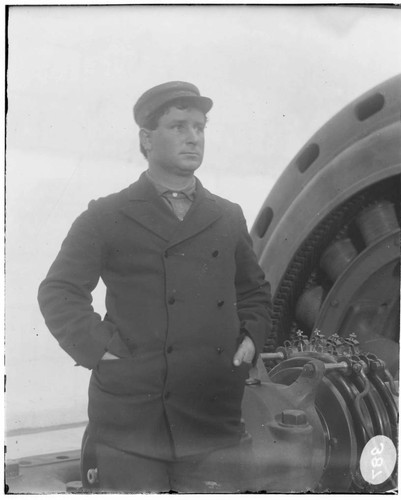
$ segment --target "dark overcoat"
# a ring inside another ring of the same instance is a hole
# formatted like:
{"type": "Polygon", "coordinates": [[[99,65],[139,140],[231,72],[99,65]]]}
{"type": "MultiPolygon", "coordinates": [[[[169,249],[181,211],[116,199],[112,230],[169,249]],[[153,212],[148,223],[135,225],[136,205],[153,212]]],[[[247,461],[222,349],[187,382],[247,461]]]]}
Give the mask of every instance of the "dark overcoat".
{"type": "Polygon", "coordinates": [[[79,364],[92,370],[89,391],[89,410],[90,431],[94,438],[117,448],[155,457],[169,458],[173,449],[176,457],[205,452],[237,442],[241,434],[241,402],[249,365],[233,366],[233,356],[245,333],[253,339],[257,351],[261,350],[270,326],[270,292],[262,271],[257,263],[240,206],[209,193],[198,180],[195,201],[183,221],[179,221],[160,197],[145,174],[137,182],[120,192],[91,202],[87,210],[75,221],[39,290],[39,303],[49,329],[66,352],[79,364]],[[105,282],[107,315],[103,319],[93,310],[91,293],[100,278],[105,282]],[[106,350],[121,358],[114,360],[100,360],[106,350]]]}

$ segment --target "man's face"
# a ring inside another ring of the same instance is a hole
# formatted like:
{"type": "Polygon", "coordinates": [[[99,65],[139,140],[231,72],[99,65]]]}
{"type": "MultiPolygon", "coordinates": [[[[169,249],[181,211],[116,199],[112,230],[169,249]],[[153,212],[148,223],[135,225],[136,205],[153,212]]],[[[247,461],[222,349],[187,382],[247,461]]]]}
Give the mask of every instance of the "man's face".
{"type": "Polygon", "coordinates": [[[150,168],[154,167],[175,175],[186,176],[192,175],[195,170],[201,165],[203,159],[204,147],[204,130],[206,122],[206,118],[202,111],[195,108],[179,109],[172,106],[159,120],[158,126],[155,130],[147,132],[147,157],[150,168]]]}

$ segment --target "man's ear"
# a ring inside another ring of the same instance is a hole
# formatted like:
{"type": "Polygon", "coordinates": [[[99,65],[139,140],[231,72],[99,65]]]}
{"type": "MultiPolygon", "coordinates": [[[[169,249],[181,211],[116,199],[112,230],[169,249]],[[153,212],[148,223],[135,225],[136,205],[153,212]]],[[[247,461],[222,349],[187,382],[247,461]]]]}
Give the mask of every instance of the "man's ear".
{"type": "Polygon", "coordinates": [[[139,136],[140,142],[145,151],[148,152],[151,150],[151,131],[147,130],[148,129],[141,128],[139,132],[139,136]]]}

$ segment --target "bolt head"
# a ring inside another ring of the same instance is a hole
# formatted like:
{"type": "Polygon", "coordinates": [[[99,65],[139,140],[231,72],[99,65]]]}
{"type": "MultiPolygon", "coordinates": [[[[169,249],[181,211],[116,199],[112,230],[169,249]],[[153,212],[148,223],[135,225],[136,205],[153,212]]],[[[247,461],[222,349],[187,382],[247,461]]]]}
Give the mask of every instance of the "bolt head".
{"type": "Polygon", "coordinates": [[[308,377],[313,377],[315,374],[316,370],[315,366],[311,363],[308,363],[304,365],[303,370],[303,374],[307,376],[308,377]]]}
{"type": "Polygon", "coordinates": [[[282,424],[286,425],[295,426],[306,425],[307,423],[307,417],[305,412],[301,410],[295,409],[285,409],[287,410],[283,410],[281,416],[281,420],[282,424]]]}

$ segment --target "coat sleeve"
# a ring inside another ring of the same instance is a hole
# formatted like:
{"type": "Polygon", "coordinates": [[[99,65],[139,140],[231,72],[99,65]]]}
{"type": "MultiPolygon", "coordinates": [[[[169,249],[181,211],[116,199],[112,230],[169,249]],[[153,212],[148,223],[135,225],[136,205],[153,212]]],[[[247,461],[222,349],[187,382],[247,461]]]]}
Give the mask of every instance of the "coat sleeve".
{"type": "Polygon", "coordinates": [[[238,219],[239,236],[235,255],[236,263],[236,273],[235,282],[237,298],[237,309],[241,327],[241,339],[246,335],[250,337],[253,341],[256,349],[256,354],[255,359],[263,349],[264,344],[266,340],[270,335],[272,326],[271,319],[272,305],[271,301],[270,284],[265,279],[264,273],[258,264],[257,259],[252,247],[252,241],[249,235],[244,217],[241,209],[238,205],[238,219]]]}
{"type": "Polygon", "coordinates": [[[76,219],[62,245],[59,253],[51,267],[44,281],[40,285],[38,295],[39,305],[47,326],[62,348],[80,365],[93,369],[107,350],[121,356],[116,347],[121,348],[116,328],[111,322],[102,320],[99,314],[94,311],[92,305],[92,292],[98,283],[105,257],[105,248],[97,228],[96,217],[89,209],[76,219]]]}

